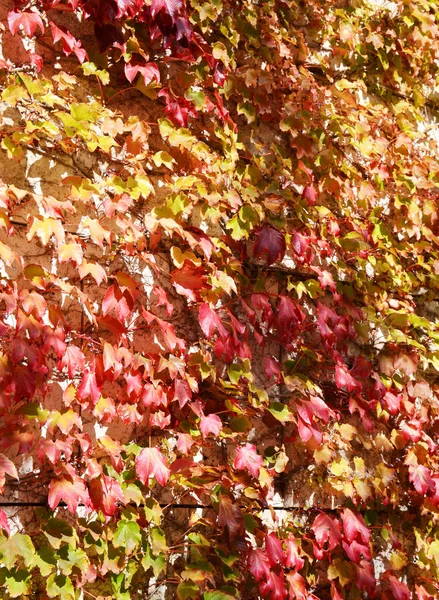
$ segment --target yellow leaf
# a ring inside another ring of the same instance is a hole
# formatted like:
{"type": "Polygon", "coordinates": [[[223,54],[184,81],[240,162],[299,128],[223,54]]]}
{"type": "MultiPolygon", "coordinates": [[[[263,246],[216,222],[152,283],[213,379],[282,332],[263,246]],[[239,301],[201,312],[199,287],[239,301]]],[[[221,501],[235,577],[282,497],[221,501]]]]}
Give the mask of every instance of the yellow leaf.
{"type": "Polygon", "coordinates": [[[43,219],[33,217],[31,228],[27,235],[27,238],[30,242],[36,234],[43,245],[47,246],[52,236],[54,236],[58,244],[64,242],[65,236],[64,228],[60,220],[48,217],[43,219]]]}

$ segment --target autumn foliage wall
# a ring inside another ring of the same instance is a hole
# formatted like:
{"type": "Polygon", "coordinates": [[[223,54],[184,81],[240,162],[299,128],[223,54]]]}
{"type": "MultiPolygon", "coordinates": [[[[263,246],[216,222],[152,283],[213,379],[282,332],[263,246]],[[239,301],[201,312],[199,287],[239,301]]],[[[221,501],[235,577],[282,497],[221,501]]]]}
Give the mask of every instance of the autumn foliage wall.
{"type": "Polygon", "coordinates": [[[0,488],[0,598],[239,600],[334,599],[431,600],[438,597],[439,542],[438,395],[439,347],[438,108],[439,14],[436,0],[396,0],[392,2],[196,0],[20,0],[3,7],[0,122],[0,488]]]}

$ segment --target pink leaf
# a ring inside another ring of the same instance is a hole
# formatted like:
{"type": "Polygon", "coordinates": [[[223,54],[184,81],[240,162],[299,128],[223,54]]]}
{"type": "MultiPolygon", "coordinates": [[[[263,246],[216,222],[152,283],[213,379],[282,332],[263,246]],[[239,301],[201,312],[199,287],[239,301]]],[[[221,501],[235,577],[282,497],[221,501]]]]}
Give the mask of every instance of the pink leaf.
{"type": "Polygon", "coordinates": [[[13,10],[8,13],[8,24],[12,35],[15,35],[20,25],[28,36],[33,36],[37,27],[44,33],[44,25],[40,16],[34,12],[24,12],[13,10]]]}
{"type": "Polygon", "coordinates": [[[183,0],[152,0],[151,5],[151,16],[155,18],[156,14],[162,10],[168,14],[173,18],[183,6],[183,0]]]}
{"type": "Polygon", "coordinates": [[[203,415],[200,418],[200,425],[199,425],[201,433],[204,438],[211,434],[215,436],[219,434],[222,429],[222,423],[219,417],[215,414],[211,414],[207,416],[203,415]]]}
{"type": "Polygon", "coordinates": [[[136,466],[136,471],[143,484],[148,485],[150,477],[154,477],[160,485],[164,486],[167,482],[169,478],[170,472],[167,462],[160,450],[156,448],[144,448],[136,458],[135,464],[136,466]]]}
{"type": "Polygon", "coordinates": [[[72,378],[77,372],[82,372],[84,368],[85,362],[85,358],[83,353],[77,346],[71,345],[67,345],[65,352],[60,361],[60,365],[61,369],[67,368],[68,377],[72,378]]]}
{"type": "Polygon", "coordinates": [[[415,466],[411,465],[409,467],[409,479],[413,484],[416,490],[419,494],[426,495],[429,490],[435,490],[435,485],[434,480],[432,479],[430,470],[422,465],[415,466]]]}
{"type": "Polygon", "coordinates": [[[354,379],[345,365],[336,365],[335,370],[335,379],[338,389],[346,388],[348,392],[361,388],[361,384],[356,380],[354,379]]]}
{"type": "Polygon", "coordinates": [[[234,469],[247,469],[254,478],[259,476],[260,469],[263,463],[263,458],[258,454],[254,445],[247,443],[243,446],[237,448],[234,463],[234,469]]]}
{"type": "Polygon", "coordinates": [[[6,513],[2,510],[0,508],[0,529],[4,531],[9,535],[10,533],[10,528],[7,517],[6,513]]]}
{"type": "Polygon", "coordinates": [[[161,82],[160,81],[160,73],[157,64],[153,62],[142,65],[136,64],[126,63],[124,69],[127,80],[131,83],[133,82],[137,74],[140,73],[143,77],[145,85],[148,85],[154,78],[157,83],[161,82]]]}

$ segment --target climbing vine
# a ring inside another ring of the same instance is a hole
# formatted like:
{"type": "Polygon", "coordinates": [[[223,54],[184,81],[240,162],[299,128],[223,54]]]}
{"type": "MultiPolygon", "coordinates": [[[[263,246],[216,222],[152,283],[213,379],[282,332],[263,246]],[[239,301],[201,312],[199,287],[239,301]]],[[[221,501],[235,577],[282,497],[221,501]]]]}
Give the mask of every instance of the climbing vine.
{"type": "Polygon", "coordinates": [[[2,26],[0,165],[0,598],[239,600],[435,599],[439,588],[439,396],[439,172],[438,151],[439,11],[435,0],[365,1],[197,0],[18,0],[7,9],[2,26]]]}

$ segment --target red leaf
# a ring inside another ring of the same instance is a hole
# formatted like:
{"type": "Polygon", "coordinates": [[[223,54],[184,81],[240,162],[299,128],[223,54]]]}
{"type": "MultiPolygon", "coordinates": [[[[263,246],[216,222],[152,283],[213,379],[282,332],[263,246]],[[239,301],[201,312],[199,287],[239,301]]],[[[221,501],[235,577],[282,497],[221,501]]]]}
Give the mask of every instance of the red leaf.
{"type": "Polygon", "coordinates": [[[298,573],[289,573],[285,576],[289,585],[289,589],[290,599],[303,600],[307,600],[308,596],[306,589],[305,581],[302,576],[298,573]]]}
{"type": "Polygon", "coordinates": [[[136,463],[136,471],[143,484],[149,485],[149,478],[154,477],[160,485],[164,486],[169,479],[170,471],[166,460],[162,453],[156,448],[144,448],[136,458],[135,465],[136,463]]]}
{"type": "Polygon", "coordinates": [[[126,63],[124,69],[127,80],[131,83],[133,82],[137,74],[139,73],[143,76],[146,87],[154,78],[158,84],[160,81],[160,73],[157,64],[153,62],[142,65],[138,64],[126,63]]]}
{"type": "Polygon", "coordinates": [[[216,414],[211,414],[207,416],[201,414],[200,421],[200,425],[199,425],[201,433],[204,438],[211,434],[215,436],[219,434],[222,429],[222,424],[221,420],[216,414]]]}
{"type": "Polygon", "coordinates": [[[291,568],[295,568],[300,571],[304,565],[304,559],[299,556],[299,549],[293,537],[289,537],[286,541],[287,550],[286,551],[286,566],[291,568]]]}
{"type": "Polygon", "coordinates": [[[352,540],[354,541],[348,543],[344,541],[342,543],[344,549],[349,558],[353,563],[358,564],[362,558],[371,559],[371,554],[369,545],[361,543],[357,540],[352,540]]]}
{"type": "Polygon", "coordinates": [[[79,41],[62,26],[58,27],[54,22],[50,22],[51,30],[52,32],[53,42],[56,43],[61,40],[62,42],[63,51],[67,57],[73,52],[77,57],[80,63],[83,63],[87,57],[87,53],[81,46],[81,42],[79,41]]]}
{"type": "Polygon", "coordinates": [[[280,565],[284,565],[286,560],[285,552],[284,552],[281,541],[278,539],[274,533],[270,533],[265,536],[265,547],[267,555],[269,561],[271,566],[280,565]]]}
{"type": "Polygon", "coordinates": [[[33,36],[37,27],[44,33],[44,25],[40,16],[34,12],[24,12],[13,10],[8,13],[8,24],[12,35],[15,35],[20,25],[28,36],[33,36]]]}
{"type": "Polygon", "coordinates": [[[257,230],[255,237],[254,250],[253,250],[255,258],[259,258],[264,254],[266,254],[266,259],[267,265],[270,265],[277,261],[281,261],[285,255],[286,247],[285,235],[273,227],[268,225],[264,225],[257,230]]]}
{"type": "Polygon", "coordinates": [[[206,278],[204,270],[202,267],[195,267],[189,261],[185,260],[182,268],[175,270],[171,273],[173,283],[185,288],[193,290],[201,289],[206,287],[206,278]]]}
{"type": "Polygon", "coordinates": [[[85,358],[83,353],[78,347],[73,345],[68,345],[65,352],[60,361],[60,369],[67,368],[68,377],[72,378],[78,372],[82,372],[84,368],[85,362],[85,358]]]}
{"type": "Polygon", "coordinates": [[[348,369],[343,365],[336,365],[335,370],[335,379],[337,387],[341,389],[345,387],[350,392],[359,388],[361,389],[361,384],[353,378],[348,369]]]}
{"type": "Polygon", "coordinates": [[[302,324],[305,319],[305,315],[300,308],[287,296],[281,295],[279,298],[278,307],[277,305],[278,312],[278,316],[279,328],[282,330],[288,329],[292,326],[296,327],[301,324],[302,324]]]}
{"type": "Polygon", "coordinates": [[[118,19],[126,15],[132,18],[137,14],[144,4],[143,0],[117,0],[118,12],[116,16],[118,19]]]}
{"type": "Polygon", "coordinates": [[[187,381],[177,378],[174,382],[174,400],[178,400],[180,408],[183,408],[192,398],[192,392],[189,385],[187,381]]]}
{"type": "Polygon", "coordinates": [[[356,538],[359,536],[366,545],[369,541],[371,533],[367,527],[362,516],[354,514],[348,507],[342,512],[341,517],[346,538],[348,542],[352,542],[356,538]]]}
{"type": "Polygon", "coordinates": [[[231,538],[234,538],[239,531],[243,528],[244,522],[243,516],[239,507],[233,503],[231,498],[224,494],[220,494],[219,499],[219,508],[218,523],[223,527],[227,527],[231,538]]]}
{"type": "Polygon", "coordinates": [[[261,548],[251,549],[248,559],[248,563],[249,569],[257,582],[263,577],[267,577],[270,571],[270,564],[268,559],[264,551],[261,548]]]}
{"type": "Polygon", "coordinates": [[[284,600],[287,593],[284,581],[284,577],[283,572],[279,575],[271,571],[269,575],[266,583],[260,584],[260,590],[262,595],[267,597],[271,600],[284,600]]]}
{"type": "Polygon", "coordinates": [[[159,97],[164,97],[166,104],[165,112],[173,123],[182,127],[186,127],[187,125],[189,116],[197,117],[197,112],[191,102],[181,97],[176,97],[172,94],[171,94],[167,88],[163,88],[158,94],[159,97]]]}
{"type": "Polygon", "coordinates": [[[102,511],[103,514],[107,516],[112,516],[116,512],[117,506],[117,502],[125,503],[125,498],[119,483],[114,479],[103,474],[96,478],[92,479],[89,486],[89,491],[91,503],[95,511],[102,511]]]}
{"type": "Polygon", "coordinates": [[[413,484],[416,490],[419,494],[426,495],[429,490],[435,490],[435,485],[434,480],[432,479],[430,470],[422,465],[415,466],[411,465],[409,467],[409,479],[413,484]]]}
{"type": "Polygon", "coordinates": [[[270,356],[264,355],[264,372],[269,380],[273,375],[278,384],[281,379],[281,369],[279,363],[275,358],[270,356]]]}
{"type": "Polygon", "coordinates": [[[392,572],[386,571],[380,579],[387,581],[393,595],[393,600],[410,600],[411,596],[410,591],[407,585],[399,580],[392,572]]]}
{"type": "Polygon", "coordinates": [[[199,321],[201,328],[203,332],[207,338],[211,338],[211,337],[216,329],[222,337],[227,337],[227,332],[222,323],[216,312],[212,309],[208,303],[201,304],[199,311],[199,321]]]}
{"type": "Polygon", "coordinates": [[[176,15],[179,10],[183,7],[183,0],[152,0],[151,5],[151,13],[152,17],[155,17],[157,13],[163,10],[172,17],[176,15]]]}
{"type": "Polygon", "coordinates": [[[63,476],[52,480],[49,485],[48,500],[49,507],[53,510],[63,500],[67,505],[68,510],[72,513],[76,512],[80,502],[85,503],[89,500],[88,494],[85,483],[82,479],[78,477],[63,476]]]}
{"type": "Polygon", "coordinates": [[[78,389],[77,393],[78,399],[84,400],[89,397],[91,398],[93,404],[97,403],[100,397],[100,389],[97,383],[95,373],[89,369],[85,369],[82,380],[81,384],[78,389]]]}
{"type": "Polygon", "coordinates": [[[304,198],[308,201],[309,205],[315,205],[318,195],[317,191],[314,185],[310,183],[310,185],[304,187],[302,194],[304,198]]]}
{"type": "Polygon", "coordinates": [[[372,599],[375,596],[376,582],[372,565],[369,561],[362,560],[357,567],[356,578],[356,584],[360,590],[367,592],[372,599]]]}
{"type": "Polygon", "coordinates": [[[311,528],[313,531],[318,544],[322,549],[327,543],[328,547],[328,550],[331,551],[340,543],[342,538],[340,530],[340,522],[336,519],[332,519],[327,515],[323,513],[317,516],[311,528]]]}
{"type": "Polygon", "coordinates": [[[237,448],[234,463],[234,469],[246,469],[250,472],[253,477],[258,477],[261,468],[263,463],[263,458],[257,453],[256,448],[253,444],[246,443],[244,446],[237,448]]]}

